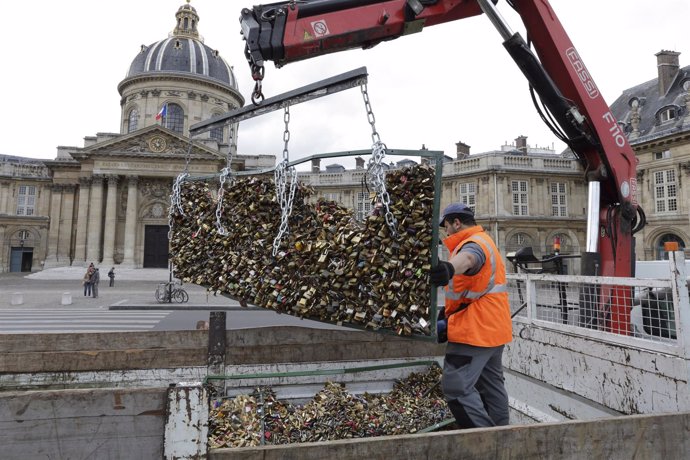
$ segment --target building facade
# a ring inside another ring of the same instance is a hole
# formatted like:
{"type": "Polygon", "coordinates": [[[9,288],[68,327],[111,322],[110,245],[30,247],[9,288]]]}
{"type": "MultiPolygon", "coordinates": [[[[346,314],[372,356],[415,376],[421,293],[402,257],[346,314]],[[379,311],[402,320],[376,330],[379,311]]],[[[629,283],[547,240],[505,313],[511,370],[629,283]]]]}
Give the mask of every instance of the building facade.
{"type": "MultiPolygon", "coordinates": [[[[177,10],[172,34],[138,51],[118,89],[121,96],[121,132],[86,137],[82,147],[59,147],[56,159],[46,161],[0,154],[0,271],[33,271],[60,266],[96,264],[130,267],[167,267],[168,254],[168,211],[173,180],[184,170],[195,176],[214,175],[227,165],[236,170],[266,169],[275,166],[275,155],[238,155],[236,151],[237,125],[214,129],[190,140],[189,126],[244,105],[230,65],[201,39],[198,32],[199,15],[188,2],[177,10]]],[[[559,237],[562,253],[579,254],[585,246],[587,189],[581,164],[571,153],[530,146],[522,135],[513,142],[494,151],[470,154],[470,146],[459,141],[454,158],[446,157],[442,174],[441,207],[458,200],[474,208],[477,220],[494,238],[504,254],[532,245],[538,257],[552,252],[554,240],[559,237]]],[[[638,200],[646,213],[647,225],[636,237],[637,259],[641,260],[664,258],[663,242],[676,241],[685,249],[690,239],[690,187],[683,183],[690,175],[690,67],[679,68],[677,52],[663,51],[657,54],[658,77],[624,91],[611,107],[638,157],[638,200]]],[[[357,157],[355,169],[348,170],[337,164],[312,164],[311,172],[299,173],[300,180],[313,186],[319,196],[352,208],[360,220],[371,211],[370,193],[361,185],[366,172],[364,159],[357,157]]],[[[568,273],[579,273],[579,261],[567,261],[568,273]]],[[[415,162],[405,159],[388,167],[401,167],[415,162]]]]}
{"type": "MultiPolygon", "coordinates": [[[[552,252],[554,239],[560,237],[562,253],[579,253],[586,238],[586,217],[587,187],[579,161],[570,153],[556,154],[553,149],[529,146],[525,136],[520,136],[512,143],[494,151],[472,154],[467,144],[459,141],[455,158],[446,157],[442,174],[441,208],[458,200],[474,209],[477,222],[491,234],[504,254],[514,251],[525,246],[532,246],[537,257],[552,252]]],[[[300,174],[300,180],[313,186],[320,197],[336,201],[355,210],[355,217],[362,218],[371,208],[369,192],[362,187],[362,180],[366,173],[363,160],[358,159],[355,171],[328,165],[323,172],[318,165],[313,165],[311,173],[300,174]]],[[[569,273],[579,273],[579,263],[571,260],[565,263],[569,273]]],[[[389,166],[398,168],[409,164],[410,160],[403,160],[389,166]]]]}
{"type": "Polygon", "coordinates": [[[690,239],[690,182],[690,153],[690,66],[679,67],[679,52],[662,50],[657,55],[657,78],[627,89],[622,94],[610,107],[627,136],[639,162],[637,169],[639,201],[646,215],[647,226],[636,236],[636,251],[638,260],[653,260],[667,257],[663,247],[665,242],[672,241],[678,242],[680,247],[687,250],[690,239]]]}
{"type": "Polygon", "coordinates": [[[168,255],[168,211],[172,180],[184,171],[197,175],[216,174],[230,162],[234,170],[273,167],[276,158],[270,155],[242,156],[235,153],[236,125],[212,130],[189,141],[189,126],[243,105],[244,100],[239,91],[231,68],[218,52],[205,44],[198,32],[199,15],[188,2],[176,11],[174,30],[165,38],[141,49],[134,58],[125,77],[117,86],[121,97],[121,124],[119,133],[102,133],[86,138],[83,147],[58,147],[57,157],[49,162],[5,155],[0,157],[0,271],[34,271],[51,267],[97,263],[107,266],[118,264],[129,267],[166,267],[168,255]]]}

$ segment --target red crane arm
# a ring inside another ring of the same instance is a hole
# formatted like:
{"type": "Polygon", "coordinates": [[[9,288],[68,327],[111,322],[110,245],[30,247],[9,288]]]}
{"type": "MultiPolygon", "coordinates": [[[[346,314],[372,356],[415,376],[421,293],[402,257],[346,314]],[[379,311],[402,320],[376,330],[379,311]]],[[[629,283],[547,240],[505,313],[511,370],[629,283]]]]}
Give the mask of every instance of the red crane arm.
{"type": "MultiPolygon", "coordinates": [[[[555,13],[547,0],[509,0],[510,4],[520,16],[536,56],[519,34],[513,34],[495,9],[495,0],[304,0],[270,4],[243,10],[240,20],[246,45],[245,53],[257,81],[263,78],[264,60],[273,60],[277,66],[326,54],[358,47],[369,48],[381,42],[420,31],[425,27],[486,13],[504,38],[504,45],[558,125],[564,140],[584,165],[588,182],[599,184],[598,204],[590,198],[590,214],[588,218],[588,246],[586,253],[593,255],[591,267],[583,270],[583,274],[609,276],[631,276],[634,272],[633,233],[645,223],[636,198],[636,158],[624,134],[555,13]]],[[[623,319],[621,328],[628,328],[623,319]]]]}

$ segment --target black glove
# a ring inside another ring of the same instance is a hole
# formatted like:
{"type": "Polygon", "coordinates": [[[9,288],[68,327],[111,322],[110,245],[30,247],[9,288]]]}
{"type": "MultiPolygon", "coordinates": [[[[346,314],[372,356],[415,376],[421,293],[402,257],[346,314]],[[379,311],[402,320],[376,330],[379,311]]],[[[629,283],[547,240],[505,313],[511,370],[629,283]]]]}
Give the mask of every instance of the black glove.
{"type": "Polygon", "coordinates": [[[434,267],[432,267],[430,274],[430,280],[431,284],[438,286],[443,286],[447,285],[454,275],[455,271],[453,265],[450,263],[445,261],[441,261],[434,267]]]}
{"type": "Polygon", "coordinates": [[[437,321],[437,342],[439,343],[443,343],[447,342],[448,338],[447,337],[447,320],[445,319],[441,319],[437,321]]]}

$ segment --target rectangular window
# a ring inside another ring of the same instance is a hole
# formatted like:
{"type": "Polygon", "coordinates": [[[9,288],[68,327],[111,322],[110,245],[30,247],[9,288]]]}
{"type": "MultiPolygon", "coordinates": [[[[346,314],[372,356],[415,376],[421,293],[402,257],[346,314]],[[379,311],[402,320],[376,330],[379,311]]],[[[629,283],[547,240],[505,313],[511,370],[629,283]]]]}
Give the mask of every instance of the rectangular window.
{"type": "Polygon", "coordinates": [[[36,194],[36,186],[20,185],[18,190],[17,205],[16,215],[29,216],[34,215],[35,208],[36,194]]]}
{"type": "Polygon", "coordinates": [[[512,200],[513,208],[513,215],[519,215],[524,216],[528,215],[528,204],[527,181],[511,181],[512,200]]]}
{"type": "Polygon", "coordinates": [[[677,202],[677,186],[675,170],[665,170],[663,171],[658,171],[654,173],[655,196],[655,209],[657,213],[674,212],[678,211],[677,202]]]}
{"type": "Polygon", "coordinates": [[[671,154],[670,150],[666,150],[664,151],[658,152],[654,152],[654,154],[653,155],[655,160],[658,160],[667,159],[671,158],[671,154]]]}
{"type": "Polygon", "coordinates": [[[550,186],[551,192],[552,216],[557,217],[567,217],[567,204],[566,183],[554,182],[550,186]]]}
{"type": "Polygon", "coordinates": [[[459,202],[464,204],[471,208],[473,212],[476,212],[476,183],[461,183],[459,186],[459,202]]]}
{"type": "Polygon", "coordinates": [[[369,193],[362,192],[358,192],[357,196],[356,209],[356,219],[359,221],[363,221],[371,213],[372,205],[371,197],[369,193]]]}
{"type": "Polygon", "coordinates": [[[324,193],[323,196],[325,200],[329,201],[333,201],[337,203],[340,201],[340,194],[338,193],[324,193]]]}

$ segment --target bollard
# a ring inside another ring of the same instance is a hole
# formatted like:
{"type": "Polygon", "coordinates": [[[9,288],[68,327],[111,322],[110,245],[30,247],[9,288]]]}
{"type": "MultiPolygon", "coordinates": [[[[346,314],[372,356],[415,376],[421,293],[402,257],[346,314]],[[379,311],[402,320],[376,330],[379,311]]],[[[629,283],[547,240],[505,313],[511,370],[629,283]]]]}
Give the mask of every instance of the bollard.
{"type": "Polygon", "coordinates": [[[23,293],[19,292],[16,292],[12,294],[11,299],[11,305],[21,305],[24,303],[23,298],[23,293]]]}
{"type": "Polygon", "coordinates": [[[71,292],[64,292],[62,295],[61,305],[71,305],[72,303],[72,297],[71,292]]]}

